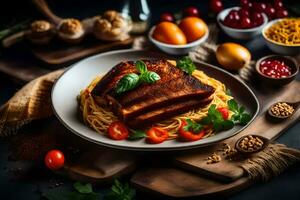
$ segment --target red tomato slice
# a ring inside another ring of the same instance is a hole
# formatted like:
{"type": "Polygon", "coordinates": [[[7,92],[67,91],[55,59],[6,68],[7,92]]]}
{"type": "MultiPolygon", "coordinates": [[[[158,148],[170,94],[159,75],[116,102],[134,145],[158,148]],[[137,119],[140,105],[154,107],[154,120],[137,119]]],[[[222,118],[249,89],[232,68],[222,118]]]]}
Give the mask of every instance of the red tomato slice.
{"type": "Polygon", "coordinates": [[[147,140],[147,142],[154,144],[162,143],[163,141],[168,140],[166,139],[170,136],[169,135],[168,131],[165,130],[161,128],[157,127],[154,127],[150,128],[147,132],[147,136],[148,136],[146,140],[147,140]]]}
{"type": "Polygon", "coordinates": [[[205,131],[203,130],[202,130],[198,133],[193,133],[192,131],[188,131],[184,130],[184,128],[187,124],[188,123],[184,120],[182,120],[182,124],[179,129],[179,134],[181,138],[187,141],[195,141],[199,140],[205,135],[205,131]]]}
{"type": "Polygon", "coordinates": [[[224,120],[227,120],[229,117],[229,112],[227,108],[225,107],[221,107],[216,109],[221,113],[224,120]]]}
{"type": "Polygon", "coordinates": [[[49,151],[46,155],[44,160],[45,164],[48,168],[52,170],[56,170],[62,167],[63,167],[65,160],[64,155],[61,151],[57,150],[53,150],[49,151]]]}
{"type": "Polygon", "coordinates": [[[119,121],[116,121],[111,123],[108,129],[108,134],[111,139],[118,140],[122,140],[127,138],[129,134],[129,132],[127,128],[124,123],[123,123],[119,121]]]}

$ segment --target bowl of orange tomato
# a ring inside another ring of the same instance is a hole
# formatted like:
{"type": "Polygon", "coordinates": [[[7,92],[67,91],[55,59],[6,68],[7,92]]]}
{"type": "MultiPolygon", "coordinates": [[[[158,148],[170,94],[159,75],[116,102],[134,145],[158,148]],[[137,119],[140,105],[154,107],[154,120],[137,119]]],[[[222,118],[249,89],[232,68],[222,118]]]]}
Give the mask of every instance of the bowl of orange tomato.
{"type": "Polygon", "coordinates": [[[177,23],[166,21],[161,22],[150,29],[148,36],[151,42],[162,51],[172,55],[183,55],[187,54],[191,51],[196,49],[201,43],[205,42],[209,34],[209,30],[205,22],[201,19],[197,17],[193,16],[189,16],[184,18],[177,23]]]}

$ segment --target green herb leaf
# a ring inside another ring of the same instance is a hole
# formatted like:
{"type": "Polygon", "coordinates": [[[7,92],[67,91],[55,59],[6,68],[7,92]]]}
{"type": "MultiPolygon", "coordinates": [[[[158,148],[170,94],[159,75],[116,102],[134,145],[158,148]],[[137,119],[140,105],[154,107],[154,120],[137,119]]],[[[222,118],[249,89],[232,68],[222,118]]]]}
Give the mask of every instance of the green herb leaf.
{"type": "Polygon", "coordinates": [[[138,130],[133,130],[132,128],[131,132],[133,133],[130,134],[128,139],[130,140],[134,140],[141,139],[147,137],[146,133],[144,132],[146,131],[138,130]]]}
{"type": "Polygon", "coordinates": [[[237,102],[233,99],[232,99],[227,102],[227,103],[230,110],[236,113],[238,113],[238,106],[237,102]]]}
{"type": "Polygon", "coordinates": [[[240,121],[241,125],[245,125],[251,120],[251,116],[247,113],[243,113],[241,116],[241,117],[240,121]]]}
{"type": "Polygon", "coordinates": [[[246,125],[251,119],[251,116],[245,111],[245,107],[241,106],[240,108],[237,103],[234,99],[232,99],[227,102],[227,103],[230,110],[234,113],[231,118],[233,121],[242,125],[246,125]]]}
{"type": "Polygon", "coordinates": [[[111,190],[107,196],[106,195],[105,199],[110,200],[132,200],[134,198],[135,194],[135,190],[131,188],[130,187],[126,182],[126,184],[122,184],[120,181],[116,180],[115,180],[114,184],[111,188],[111,190]]]}
{"type": "Polygon", "coordinates": [[[228,95],[231,96],[231,90],[227,88],[225,92],[227,96],[228,95]]]}
{"type": "Polygon", "coordinates": [[[201,124],[193,122],[192,120],[188,118],[187,120],[186,118],[187,125],[186,125],[182,128],[186,131],[192,131],[192,133],[196,134],[200,133],[200,132],[203,128],[203,126],[201,124]]]}
{"type": "Polygon", "coordinates": [[[148,71],[147,68],[146,64],[142,61],[139,60],[135,62],[135,66],[136,68],[139,72],[140,73],[142,74],[148,71]]]}
{"type": "Polygon", "coordinates": [[[196,68],[196,67],[192,60],[187,56],[185,57],[184,57],[178,60],[177,63],[177,67],[184,71],[185,72],[191,75],[196,68]]]}
{"type": "Polygon", "coordinates": [[[224,130],[228,130],[234,127],[234,122],[230,120],[224,120],[222,123],[222,125],[224,130]]]}
{"type": "Polygon", "coordinates": [[[151,84],[159,80],[160,80],[160,76],[156,73],[151,71],[147,71],[140,75],[140,79],[141,81],[146,83],[151,84]]]}
{"type": "Polygon", "coordinates": [[[118,82],[115,90],[117,94],[123,93],[123,92],[131,90],[138,86],[139,80],[139,76],[137,74],[131,73],[122,77],[118,82]]]}
{"type": "Polygon", "coordinates": [[[73,185],[73,186],[79,193],[86,194],[91,193],[93,192],[92,187],[93,186],[89,183],[85,184],[83,184],[79,182],[75,182],[73,185]]]}

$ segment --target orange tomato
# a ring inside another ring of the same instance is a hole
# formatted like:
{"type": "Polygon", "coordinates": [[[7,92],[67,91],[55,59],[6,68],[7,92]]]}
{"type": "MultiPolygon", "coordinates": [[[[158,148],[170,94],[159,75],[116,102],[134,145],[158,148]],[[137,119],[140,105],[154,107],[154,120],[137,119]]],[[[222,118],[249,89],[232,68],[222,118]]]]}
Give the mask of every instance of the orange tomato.
{"type": "Polygon", "coordinates": [[[180,21],[179,27],[184,33],[186,37],[188,42],[192,42],[199,39],[207,32],[208,28],[205,22],[201,19],[197,17],[187,17],[180,21]]]}
{"type": "Polygon", "coordinates": [[[171,22],[160,22],[156,27],[153,33],[153,38],[161,42],[169,44],[178,45],[183,45],[187,43],[187,42],[186,38],[184,34],[179,28],[177,25],[171,22]]]}

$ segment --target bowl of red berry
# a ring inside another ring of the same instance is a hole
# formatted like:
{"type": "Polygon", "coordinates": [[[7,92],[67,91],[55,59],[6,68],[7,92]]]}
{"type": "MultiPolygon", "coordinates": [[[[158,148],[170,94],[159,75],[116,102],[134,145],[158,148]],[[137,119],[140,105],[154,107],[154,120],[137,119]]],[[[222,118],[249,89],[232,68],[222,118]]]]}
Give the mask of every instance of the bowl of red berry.
{"type": "Polygon", "coordinates": [[[268,19],[267,15],[261,12],[256,11],[252,9],[250,10],[245,9],[247,8],[239,7],[233,7],[224,10],[218,14],[217,19],[219,25],[224,32],[231,37],[237,39],[250,39],[260,34],[262,30],[267,23],[268,19]]]}
{"type": "Polygon", "coordinates": [[[299,70],[299,67],[297,61],[293,58],[289,56],[271,55],[263,57],[257,61],[256,66],[256,71],[260,79],[265,82],[271,85],[282,86],[287,84],[294,80],[299,70]]]}

